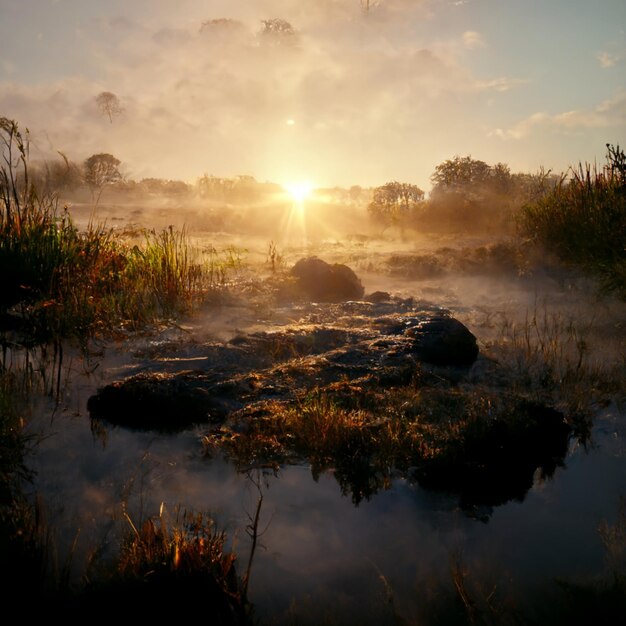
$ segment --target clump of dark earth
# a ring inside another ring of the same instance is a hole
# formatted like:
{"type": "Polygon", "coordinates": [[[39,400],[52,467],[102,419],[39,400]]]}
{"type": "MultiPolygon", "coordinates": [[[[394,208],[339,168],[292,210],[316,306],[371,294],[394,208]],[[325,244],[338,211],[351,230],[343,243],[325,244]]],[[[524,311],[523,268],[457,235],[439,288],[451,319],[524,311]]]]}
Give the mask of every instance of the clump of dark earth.
{"type": "Polygon", "coordinates": [[[350,300],[360,300],[364,294],[363,285],[352,269],[342,264],[330,264],[314,256],[299,260],[293,267],[290,273],[296,280],[297,289],[309,300],[319,302],[338,302],[350,300]]]}
{"type": "MultiPolygon", "coordinates": [[[[275,313],[278,320],[292,319],[292,323],[277,323],[260,332],[241,332],[229,340],[169,346],[169,358],[152,362],[149,370],[107,385],[88,400],[91,418],[131,429],[176,432],[200,423],[214,428],[246,428],[245,423],[263,416],[268,401],[294,405],[313,390],[336,397],[342,393],[379,395],[409,386],[454,388],[458,385],[486,384],[477,374],[470,375],[473,365],[481,358],[476,338],[464,324],[436,305],[379,292],[358,300],[297,303],[275,313]],[[187,361],[177,356],[194,357],[195,370],[181,367],[187,361]]],[[[478,505],[495,506],[512,498],[522,498],[532,484],[536,469],[549,476],[565,456],[570,431],[561,414],[548,407],[513,402],[514,419],[488,421],[466,438],[461,448],[415,467],[400,470],[424,487],[455,494],[464,509],[478,505]]],[[[336,460],[335,475],[343,490],[351,493],[355,502],[376,492],[389,482],[366,457],[336,460]]],[[[310,259],[301,268],[323,267],[310,259]]],[[[352,296],[363,288],[352,281],[352,296]]],[[[305,271],[300,275],[309,276],[312,290],[315,282],[305,271]]]]}
{"type": "Polygon", "coordinates": [[[422,364],[429,364],[451,368],[468,368],[478,357],[476,338],[465,326],[436,307],[415,309],[413,300],[396,299],[376,304],[364,301],[328,304],[313,303],[293,308],[293,313],[300,316],[298,322],[266,331],[238,334],[229,341],[196,345],[194,354],[203,356],[202,367],[193,370],[145,372],[108,385],[88,400],[90,416],[115,424],[135,429],[180,430],[199,423],[221,422],[233,411],[255,402],[278,397],[286,401],[293,400],[308,390],[328,386],[341,380],[385,387],[408,384],[422,364]]]}

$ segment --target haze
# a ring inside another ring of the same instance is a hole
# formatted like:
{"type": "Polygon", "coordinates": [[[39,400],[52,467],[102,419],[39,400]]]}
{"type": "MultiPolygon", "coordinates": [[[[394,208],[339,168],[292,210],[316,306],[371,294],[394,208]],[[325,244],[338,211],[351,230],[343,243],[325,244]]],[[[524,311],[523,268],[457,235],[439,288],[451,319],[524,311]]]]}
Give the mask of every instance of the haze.
{"type": "Polygon", "coordinates": [[[249,3],[243,0],[146,0],[97,2],[81,0],[0,0],[0,113],[31,129],[32,156],[54,158],[59,150],[77,162],[95,153],[110,152],[122,161],[124,172],[132,178],[155,177],[193,181],[204,173],[220,176],[247,174],[262,180],[291,184],[303,180],[319,186],[378,185],[393,179],[414,183],[428,191],[434,166],[455,155],[469,155],[489,163],[506,162],[513,171],[535,171],[541,166],[561,171],[579,160],[602,161],[606,142],[626,144],[626,4],[623,0],[527,2],[508,0],[372,0],[367,11],[360,0],[261,0],[249,3]],[[96,97],[104,91],[116,95],[123,110],[109,119],[97,106],[96,97]],[[264,20],[283,19],[295,30],[294,36],[263,36],[264,20]]]}

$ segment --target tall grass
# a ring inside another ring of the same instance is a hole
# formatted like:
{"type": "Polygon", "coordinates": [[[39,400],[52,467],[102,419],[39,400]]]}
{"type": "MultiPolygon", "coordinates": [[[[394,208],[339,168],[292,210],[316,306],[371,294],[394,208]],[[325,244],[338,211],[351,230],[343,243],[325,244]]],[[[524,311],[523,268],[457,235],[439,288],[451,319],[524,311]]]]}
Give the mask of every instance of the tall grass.
{"type": "MultiPolygon", "coordinates": [[[[139,244],[132,245],[110,228],[90,223],[84,231],[77,229],[66,207],[60,209],[54,193],[40,193],[30,179],[28,161],[28,134],[22,133],[14,121],[0,117],[0,344],[3,348],[0,363],[0,561],[11,567],[12,582],[3,588],[20,598],[28,593],[35,598],[50,597],[55,604],[61,595],[70,593],[64,571],[55,577],[47,560],[52,556],[41,512],[32,495],[24,492],[29,476],[25,460],[30,441],[23,433],[26,417],[19,399],[41,391],[59,391],[64,346],[70,341],[85,349],[94,337],[105,335],[120,327],[135,329],[191,311],[213,285],[212,265],[203,264],[188,242],[187,232],[167,228],[161,232],[145,231],[139,244]],[[58,372],[49,378],[50,365],[58,372]]],[[[124,542],[116,568],[115,584],[136,591],[133,581],[141,588],[147,580],[179,583],[179,596],[189,602],[191,595],[182,588],[196,580],[195,591],[207,594],[223,614],[221,623],[243,623],[243,602],[234,573],[234,556],[224,550],[225,535],[215,532],[205,519],[188,517],[170,527],[162,515],[159,521],[148,521],[124,542]]],[[[68,601],[90,602],[88,595],[68,601]]],[[[151,598],[158,601],[159,590],[151,598]]]]}
{"type": "Polygon", "coordinates": [[[162,503],[159,515],[148,519],[138,527],[126,513],[128,525],[119,550],[97,578],[89,582],[84,590],[74,597],[69,608],[80,606],[109,610],[102,604],[107,598],[116,597],[116,610],[122,600],[130,608],[140,608],[142,617],[159,617],[164,610],[188,614],[191,603],[198,604],[198,615],[202,615],[212,623],[228,625],[240,625],[253,623],[250,617],[251,608],[247,601],[242,579],[236,574],[236,555],[227,548],[226,534],[215,529],[214,521],[205,514],[178,510],[172,519],[162,503]]]}
{"type": "Polygon", "coordinates": [[[545,303],[537,303],[518,319],[503,314],[497,326],[497,336],[483,345],[482,352],[495,367],[476,372],[478,377],[483,376],[489,384],[502,386],[535,402],[554,407],[563,412],[579,440],[584,443],[590,435],[594,419],[598,411],[612,402],[622,403],[626,397],[625,373],[626,347],[621,336],[613,336],[608,346],[604,335],[595,326],[596,319],[583,312],[568,313],[550,310],[545,303]]]}
{"type": "Polygon", "coordinates": [[[90,223],[85,231],[78,231],[66,209],[59,210],[55,194],[40,195],[28,177],[28,143],[15,122],[0,117],[0,134],[3,162],[0,166],[0,328],[5,344],[10,333],[13,343],[25,347],[55,345],[59,351],[65,339],[74,339],[84,346],[90,338],[120,325],[137,328],[160,319],[176,317],[190,310],[207,290],[206,270],[192,251],[185,231],[176,231],[171,227],[160,232],[147,231],[142,245],[130,246],[110,228],[90,223]]]}
{"type": "Polygon", "coordinates": [[[519,224],[522,234],[541,244],[566,262],[578,266],[600,278],[604,289],[618,293],[622,297],[626,297],[626,154],[617,146],[607,145],[606,165],[602,168],[586,164],[570,169],[569,176],[564,175],[553,190],[523,208],[519,216],[519,224]]]}

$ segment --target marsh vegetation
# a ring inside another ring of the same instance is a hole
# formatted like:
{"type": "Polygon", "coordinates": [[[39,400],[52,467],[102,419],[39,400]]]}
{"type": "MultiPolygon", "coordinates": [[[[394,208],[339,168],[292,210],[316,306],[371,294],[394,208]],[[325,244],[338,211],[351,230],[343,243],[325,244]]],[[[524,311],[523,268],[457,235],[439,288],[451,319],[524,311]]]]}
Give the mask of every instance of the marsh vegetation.
{"type": "Polygon", "coordinates": [[[507,167],[455,156],[435,170],[430,198],[412,185],[393,181],[377,189],[317,190],[306,200],[289,199],[280,187],[245,177],[222,179],[206,175],[193,186],[179,181],[125,181],[108,155],[94,155],[89,163],[30,164],[27,138],[13,121],[1,118],[3,164],[0,176],[0,437],[1,551],[13,577],[7,589],[21,597],[41,599],[50,610],[98,606],[123,597],[150,612],[193,604],[201,596],[214,623],[342,623],[515,624],[596,622],[625,608],[623,489],[624,450],[626,170],[623,150],[610,145],[601,171],[583,165],[565,174],[512,174],[507,167]],[[320,291],[320,279],[291,271],[297,262],[314,257],[339,276],[332,290],[320,291]],[[596,478],[605,485],[597,497],[583,490],[596,478]],[[514,548],[513,528],[529,553],[521,558],[514,548]],[[559,536],[558,555],[541,553],[559,536]]]}

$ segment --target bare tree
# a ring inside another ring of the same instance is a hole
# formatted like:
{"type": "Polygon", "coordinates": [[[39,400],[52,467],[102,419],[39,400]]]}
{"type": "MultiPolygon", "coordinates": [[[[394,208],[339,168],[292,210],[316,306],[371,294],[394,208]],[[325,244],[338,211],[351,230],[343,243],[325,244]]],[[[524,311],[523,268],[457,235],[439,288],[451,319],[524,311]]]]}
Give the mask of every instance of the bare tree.
{"type": "Polygon", "coordinates": [[[114,116],[120,115],[123,111],[118,97],[113,92],[103,91],[95,99],[98,106],[102,114],[107,116],[112,124],[114,116]]]}

